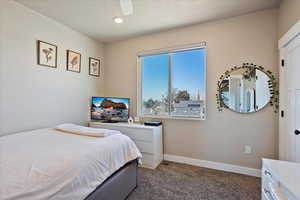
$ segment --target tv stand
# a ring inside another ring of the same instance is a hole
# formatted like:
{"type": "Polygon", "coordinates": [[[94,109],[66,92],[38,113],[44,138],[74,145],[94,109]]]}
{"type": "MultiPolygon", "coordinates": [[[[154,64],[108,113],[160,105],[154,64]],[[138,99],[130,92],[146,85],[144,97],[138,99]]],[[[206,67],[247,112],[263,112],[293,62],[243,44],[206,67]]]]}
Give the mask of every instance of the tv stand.
{"type": "Polygon", "coordinates": [[[110,120],[105,120],[100,122],[104,123],[118,123],[118,121],[110,120]]]}
{"type": "Polygon", "coordinates": [[[108,123],[94,122],[90,122],[89,125],[90,127],[108,129],[117,130],[131,138],[135,143],[140,150],[142,154],[142,166],[154,169],[158,166],[163,159],[163,153],[162,130],[162,126],[146,126],[142,124],[128,123],[108,123]]]}

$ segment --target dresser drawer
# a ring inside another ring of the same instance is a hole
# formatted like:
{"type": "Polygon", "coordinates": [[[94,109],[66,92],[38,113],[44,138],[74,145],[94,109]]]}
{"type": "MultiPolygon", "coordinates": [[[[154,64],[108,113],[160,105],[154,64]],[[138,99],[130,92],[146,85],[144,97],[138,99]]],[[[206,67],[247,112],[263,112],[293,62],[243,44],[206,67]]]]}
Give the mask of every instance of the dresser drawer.
{"type": "Polygon", "coordinates": [[[276,178],[273,174],[272,171],[265,167],[263,167],[262,172],[262,185],[264,186],[270,183],[272,183],[278,185],[279,183],[276,178]]]}
{"type": "Polygon", "coordinates": [[[152,142],[153,140],[153,135],[151,130],[140,128],[132,128],[122,127],[110,125],[108,124],[107,126],[106,124],[96,125],[92,124],[91,127],[98,128],[102,128],[106,129],[117,130],[126,135],[130,137],[131,139],[141,141],[147,141],[152,142]]]}
{"type": "Polygon", "coordinates": [[[132,129],[124,128],[120,131],[122,131],[122,133],[128,136],[134,140],[139,141],[153,142],[153,136],[152,132],[146,129],[132,129]]]}
{"type": "Polygon", "coordinates": [[[141,152],[142,153],[148,153],[153,154],[154,152],[154,150],[153,143],[141,141],[133,140],[138,148],[141,152]]]}
{"type": "Polygon", "coordinates": [[[143,167],[154,168],[154,159],[155,159],[153,155],[151,154],[146,153],[142,153],[142,160],[141,158],[142,162],[142,165],[143,167]]]}
{"type": "Polygon", "coordinates": [[[271,195],[270,191],[268,189],[264,188],[263,187],[262,194],[262,200],[274,200],[271,195]]]}
{"type": "Polygon", "coordinates": [[[123,134],[128,136],[136,145],[142,154],[142,166],[149,168],[154,169],[160,164],[163,159],[163,155],[162,128],[161,126],[157,127],[146,126],[141,124],[116,123],[110,123],[112,124],[97,122],[90,122],[89,125],[91,127],[98,128],[115,130],[119,131],[123,134]]]}

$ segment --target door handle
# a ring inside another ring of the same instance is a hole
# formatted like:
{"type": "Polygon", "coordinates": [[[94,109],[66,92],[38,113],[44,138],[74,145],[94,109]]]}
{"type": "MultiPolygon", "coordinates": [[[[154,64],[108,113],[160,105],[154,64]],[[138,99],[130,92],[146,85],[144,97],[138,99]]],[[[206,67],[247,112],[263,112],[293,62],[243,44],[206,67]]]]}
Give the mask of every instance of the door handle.
{"type": "Polygon", "coordinates": [[[300,131],[296,129],[294,133],[296,134],[294,135],[300,135],[300,131]]]}

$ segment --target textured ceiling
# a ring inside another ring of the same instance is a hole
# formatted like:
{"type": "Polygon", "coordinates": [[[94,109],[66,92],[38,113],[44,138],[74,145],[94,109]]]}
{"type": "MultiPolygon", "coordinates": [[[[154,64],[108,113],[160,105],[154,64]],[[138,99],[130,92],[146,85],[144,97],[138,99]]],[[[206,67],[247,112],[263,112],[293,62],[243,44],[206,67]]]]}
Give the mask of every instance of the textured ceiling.
{"type": "Polygon", "coordinates": [[[124,24],[118,24],[114,23],[113,18],[121,15],[119,0],[15,0],[18,2],[40,13],[64,24],[97,40],[104,42],[110,42],[124,39],[144,34],[157,32],[183,26],[246,14],[252,12],[269,8],[278,7],[280,0],[133,0],[133,15],[124,17],[124,24]]]}

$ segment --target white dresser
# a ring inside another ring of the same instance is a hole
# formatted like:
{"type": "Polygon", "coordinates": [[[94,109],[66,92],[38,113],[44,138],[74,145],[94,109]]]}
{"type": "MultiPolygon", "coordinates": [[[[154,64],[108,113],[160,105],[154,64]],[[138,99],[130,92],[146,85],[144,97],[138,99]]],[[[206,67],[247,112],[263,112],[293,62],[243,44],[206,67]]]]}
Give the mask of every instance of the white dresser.
{"type": "Polygon", "coordinates": [[[291,162],[274,160],[267,159],[263,159],[262,178],[262,200],[300,200],[300,164],[291,162]]]}
{"type": "Polygon", "coordinates": [[[149,168],[154,169],[160,164],[163,159],[163,153],[162,130],[162,126],[147,126],[139,124],[117,123],[108,123],[94,122],[90,122],[89,125],[90,127],[99,128],[103,128],[115,130],[118,130],[132,139],[140,150],[142,154],[142,167],[146,167],[149,168]]]}

